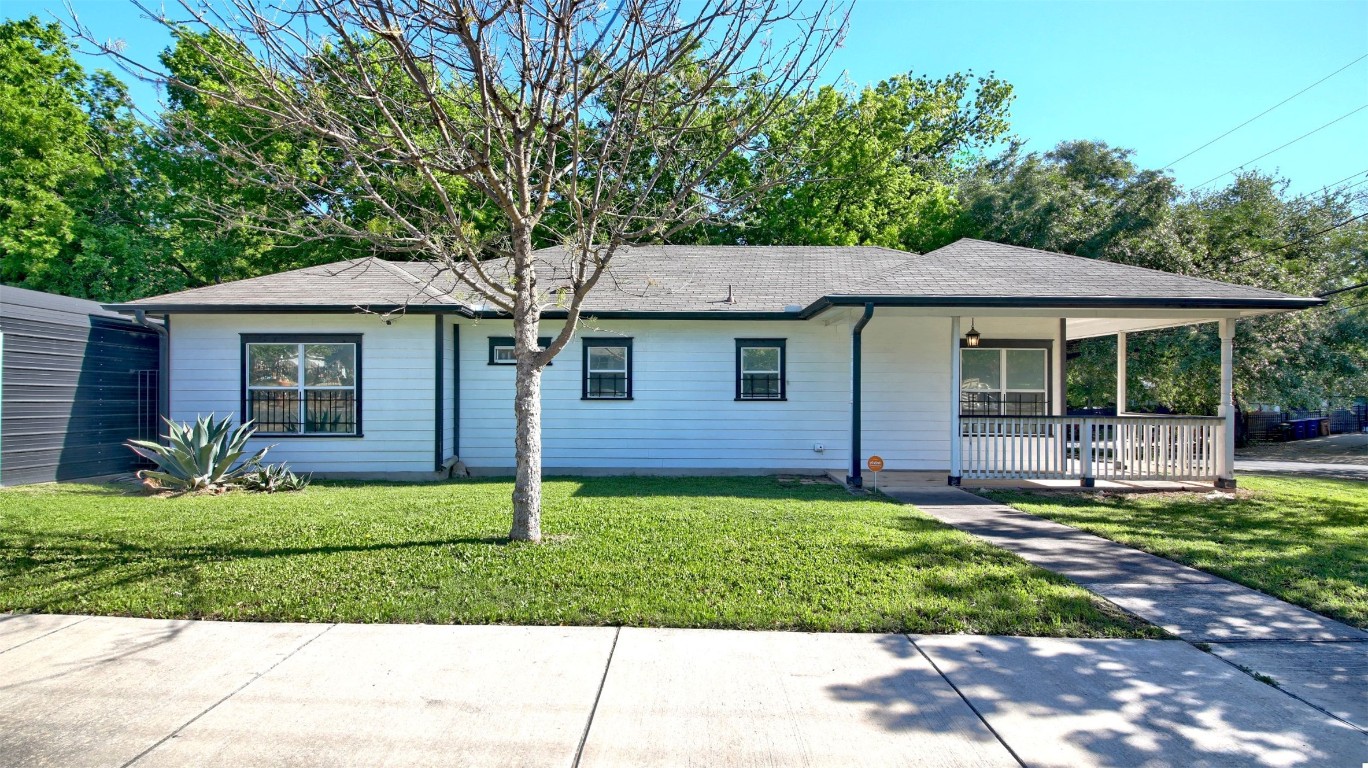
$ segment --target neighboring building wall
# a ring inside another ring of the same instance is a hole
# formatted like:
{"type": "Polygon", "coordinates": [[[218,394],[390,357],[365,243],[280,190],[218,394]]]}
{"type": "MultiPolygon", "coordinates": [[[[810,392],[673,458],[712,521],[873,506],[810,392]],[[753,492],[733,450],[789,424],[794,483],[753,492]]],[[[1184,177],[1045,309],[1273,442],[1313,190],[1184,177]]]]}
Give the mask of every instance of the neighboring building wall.
{"type": "Polygon", "coordinates": [[[158,335],[121,316],[102,310],[98,303],[4,286],[0,291],[0,441],[0,484],[9,485],[87,478],[128,472],[136,467],[136,456],[122,444],[130,438],[154,436],[156,427],[156,371],[158,367],[158,335]]]}
{"type": "Polygon", "coordinates": [[[295,470],[357,476],[434,477],[434,320],[430,314],[395,317],[389,326],[376,315],[211,315],[177,314],[171,321],[171,419],[185,422],[209,413],[238,415],[241,405],[241,368],[240,333],[362,333],[362,437],[264,437],[251,440],[252,448],[274,444],[266,461],[287,461],[295,470]]]}

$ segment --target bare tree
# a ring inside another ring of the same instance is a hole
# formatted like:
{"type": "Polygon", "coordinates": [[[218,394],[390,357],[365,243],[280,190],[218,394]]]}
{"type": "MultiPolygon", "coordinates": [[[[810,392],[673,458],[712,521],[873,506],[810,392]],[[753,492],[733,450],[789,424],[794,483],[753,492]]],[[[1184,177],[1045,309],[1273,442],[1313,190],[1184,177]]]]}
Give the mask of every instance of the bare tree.
{"type": "MultiPolygon", "coordinates": [[[[182,0],[183,19],[138,7],[176,32],[180,46],[191,45],[212,77],[180,78],[126,58],[115,45],[101,46],[133,73],[243,115],[244,120],[296,138],[316,150],[318,163],[301,163],[257,131],[209,131],[189,120],[162,125],[180,147],[191,146],[293,202],[265,221],[242,222],[242,211],[209,199],[200,204],[221,219],[291,236],[347,238],[374,254],[441,263],[459,291],[512,317],[516,366],[516,473],[511,539],[538,541],[541,535],[541,373],[581,325],[581,306],[624,244],[655,241],[726,212],[766,185],[764,178],[727,184],[723,164],[769,152],[762,131],[807,91],[843,33],[849,9],[844,0],[590,0],[303,0],[288,7],[243,0],[202,3],[182,0]],[[554,284],[540,285],[534,250],[538,241],[562,246],[554,284]],[[541,315],[551,307],[567,313],[566,325],[546,348],[538,346],[541,315]],[[375,212],[384,226],[353,216],[359,205],[375,212]]],[[[765,161],[749,165],[779,170],[784,164],[765,161]]],[[[99,44],[78,22],[77,35],[99,44]]]]}

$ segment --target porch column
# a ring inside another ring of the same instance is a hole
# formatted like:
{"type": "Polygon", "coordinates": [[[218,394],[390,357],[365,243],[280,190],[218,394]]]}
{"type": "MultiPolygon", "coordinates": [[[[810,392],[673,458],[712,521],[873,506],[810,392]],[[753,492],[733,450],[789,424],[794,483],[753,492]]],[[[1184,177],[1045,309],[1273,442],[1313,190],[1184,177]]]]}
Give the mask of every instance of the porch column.
{"type": "Polygon", "coordinates": [[[1054,401],[1051,415],[1058,416],[1067,416],[1067,318],[1060,318],[1058,326],[1055,348],[1054,371],[1054,391],[1051,396],[1054,401]]]}
{"type": "Polygon", "coordinates": [[[954,315],[951,319],[950,346],[950,472],[948,478],[948,485],[957,486],[961,485],[962,465],[962,443],[960,421],[960,392],[961,370],[960,339],[961,318],[954,315]]]}
{"type": "Polygon", "coordinates": [[[1127,332],[1119,332],[1117,336],[1116,389],[1116,407],[1118,417],[1126,412],[1128,403],[1127,380],[1127,332]]]}
{"type": "Polygon", "coordinates": [[[1224,318],[1219,321],[1219,330],[1221,349],[1221,365],[1220,396],[1218,414],[1222,420],[1217,443],[1217,478],[1215,484],[1217,488],[1232,489],[1236,487],[1236,481],[1234,477],[1235,411],[1233,404],[1233,340],[1235,333],[1235,318],[1224,318]]]}

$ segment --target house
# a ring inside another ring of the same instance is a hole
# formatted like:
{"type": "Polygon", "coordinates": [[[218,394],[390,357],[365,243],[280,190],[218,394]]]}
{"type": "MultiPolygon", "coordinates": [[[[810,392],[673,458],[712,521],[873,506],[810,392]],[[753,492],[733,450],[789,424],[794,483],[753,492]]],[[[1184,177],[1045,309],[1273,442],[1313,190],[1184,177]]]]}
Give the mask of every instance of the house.
{"type": "MultiPolygon", "coordinates": [[[[1203,479],[1232,485],[1231,340],[1239,318],[1311,307],[1321,300],[1043,251],[966,239],[923,255],[875,247],[720,247],[652,246],[624,248],[586,303],[584,327],[543,374],[543,460],[546,473],[823,473],[844,468],[850,483],[861,484],[864,459],[876,453],[890,470],[935,470],[950,478],[1028,477],[1078,479],[1203,479]],[[1221,415],[1185,417],[1132,415],[1088,419],[1065,415],[1065,343],[1069,340],[1206,322],[1220,323],[1223,359],[1221,415]]],[[[366,258],[179,292],[109,307],[141,318],[160,316],[169,330],[169,417],[179,421],[210,413],[245,415],[257,421],[256,444],[277,444],[271,456],[301,470],[348,477],[432,478],[460,462],[474,474],[510,474],[514,466],[511,320],[454,290],[451,275],[428,264],[366,258]]],[[[538,280],[553,288],[564,269],[559,249],[545,249],[538,280]]],[[[545,314],[543,336],[555,334],[566,316],[552,307],[545,314]]]]}

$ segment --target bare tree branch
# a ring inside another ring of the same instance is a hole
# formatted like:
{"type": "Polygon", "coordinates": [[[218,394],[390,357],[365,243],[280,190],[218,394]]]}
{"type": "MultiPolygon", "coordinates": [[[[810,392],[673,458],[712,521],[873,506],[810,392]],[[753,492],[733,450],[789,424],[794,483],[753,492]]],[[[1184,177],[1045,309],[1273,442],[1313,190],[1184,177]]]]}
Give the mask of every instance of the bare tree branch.
{"type": "MultiPolygon", "coordinates": [[[[539,515],[540,372],[577,332],[585,302],[625,244],[655,240],[727,213],[780,179],[759,179],[738,187],[719,178],[728,160],[760,158],[773,150],[761,139],[765,128],[806,93],[842,36],[850,8],[842,0],[386,0],[182,0],[177,19],[133,0],[143,13],[165,25],[206,70],[192,77],[131,60],[78,25],[74,32],[120,62],[132,75],[161,82],[183,98],[240,117],[229,129],[214,130],[191,116],[162,123],[167,143],[203,154],[229,173],[268,190],[275,209],[264,219],[224,201],[203,201],[205,212],[237,226],[299,239],[342,238],[376,255],[430,261],[461,291],[512,316],[517,360],[518,470],[514,513],[539,515]],[[568,319],[548,347],[540,349],[537,330],[544,309],[565,310],[568,319]],[[536,242],[559,242],[557,257],[548,265],[533,255],[536,242]],[[539,276],[548,272],[557,280],[548,290],[538,286],[539,276]]],[[[755,162],[754,166],[782,175],[781,162],[755,162]]],[[[515,524],[515,538],[537,535],[515,524]]]]}

